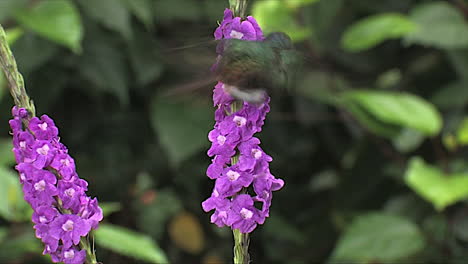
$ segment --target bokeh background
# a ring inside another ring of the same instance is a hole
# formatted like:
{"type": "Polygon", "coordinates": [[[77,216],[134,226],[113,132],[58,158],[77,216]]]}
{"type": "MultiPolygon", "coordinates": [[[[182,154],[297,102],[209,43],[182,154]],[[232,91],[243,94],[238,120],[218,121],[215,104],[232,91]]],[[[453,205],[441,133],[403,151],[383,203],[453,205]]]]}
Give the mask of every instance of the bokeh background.
{"type": "MultiPolygon", "coordinates": [[[[263,149],[272,156],[271,172],[285,181],[285,187],[274,194],[270,218],[251,235],[250,253],[254,263],[466,263],[468,258],[468,176],[467,150],[468,138],[468,1],[388,0],[249,0],[248,14],[255,16],[265,32],[284,31],[292,37],[303,64],[295,76],[293,89],[273,93],[270,113],[260,137],[263,149]]],[[[214,183],[204,174],[211,160],[205,154],[210,145],[207,136],[214,123],[211,96],[213,83],[209,70],[216,57],[213,33],[229,2],[225,0],[0,0],[0,23],[7,29],[8,37],[38,114],[48,113],[59,127],[61,138],[76,161],[79,175],[89,182],[89,194],[97,196],[106,214],[102,230],[96,234],[97,258],[104,263],[159,263],[232,263],[232,235],[229,229],[221,229],[210,223],[210,215],[202,211],[200,203],[210,195],[214,183]]],[[[0,263],[50,263],[49,257],[41,256],[42,246],[34,236],[28,206],[24,202],[15,171],[8,126],[12,104],[5,82],[0,78],[0,127],[3,132],[0,141],[0,263]]]]}

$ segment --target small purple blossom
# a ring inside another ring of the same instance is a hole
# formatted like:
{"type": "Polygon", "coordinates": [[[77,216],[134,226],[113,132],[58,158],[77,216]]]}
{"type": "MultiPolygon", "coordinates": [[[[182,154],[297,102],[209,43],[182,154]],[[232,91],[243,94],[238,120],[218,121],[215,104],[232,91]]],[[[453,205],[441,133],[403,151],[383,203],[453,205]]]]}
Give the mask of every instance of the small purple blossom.
{"type": "MultiPolygon", "coordinates": [[[[284,184],[283,180],[275,178],[269,171],[269,164],[272,160],[271,156],[267,155],[260,146],[260,140],[253,135],[262,130],[266,115],[270,111],[269,102],[270,98],[266,96],[265,103],[258,105],[245,102],[240,110],[233,112],[231,104],[236,100],[224,90],[223,82],[218,82],[213,91],[213,103],[216,108],[214,129],[209,132],[208,138],[212,144],[207,153],[212,159],[212,163],[207,169],[207,176],[216,181],[212,195],[202,203],[203,210],[207,212],[214,210],[210,221],[220,227],[229,226],[233,229],[239,229],[241,233],[251,233],[258,224],[263,224],[269,213],[272,197],[272,192],[281,189],[284,184]],[[254,194],[249,194],[247,191],[249,186],[253,186],[254,194]],[[261,210],[255,207],[254,202],[262,203],[261,210]],[[233,159],[236,155],[238,159],[233,159]]],[[[254,18],[249,16],[245,19],[234,17],[231,9],[225,9],[223,21],[215,31],[214,35],[216,40],[235,38],[250,41],[264,41],[263,32],[254,18]]],[[[222,55],[225,43],[221,41],[217,48],[218,60],[222,55]]],[[[216,62],[211,68],[213,69],[217,67],[216,62]]]]}
{"type": "Polygon", "coordinates": [[[15,106],[12,110],[13,119],[9,121],[13,135],[13,150],[17,163],[15,167],[19,174],[20,181],[23,185],[24,198],[31,206],[33,210],[32,220],[37,238],[41,239],[44,244],[44,254],[50,254],[53,262],[62,262],[68,264],[81,264],[85,262],[86,256],[85,250],[81,249],[79,244],[82,237],[87,236],[91,229],[96,229],[103,217],[101,209],[98,205],[96,198],[92,199],[86,195],[87,187],[87,182],[79,178],[76,172],[75,163],[72,157],[68,155],[68,149],[60,141],[57,128],[52,119],[45,115],[40,118],[34,117],[30,118],[26,110],[15,106]],[[27,129],[23,126],[27,125],[27,129]]]}

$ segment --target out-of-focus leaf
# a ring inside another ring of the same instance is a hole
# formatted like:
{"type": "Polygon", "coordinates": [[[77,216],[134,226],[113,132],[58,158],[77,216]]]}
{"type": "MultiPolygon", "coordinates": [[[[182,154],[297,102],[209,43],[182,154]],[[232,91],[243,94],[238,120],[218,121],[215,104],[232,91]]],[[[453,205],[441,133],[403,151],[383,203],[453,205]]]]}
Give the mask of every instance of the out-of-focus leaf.
{"type": "Polygon", "coordinates": [[[432,203],[437,210],[442,210],[447,206],[462,200],[468,198],[468,174],[464,173],[446,175],[439,168],[426,164],[419,156],[411,159],[405,175],[405,181],[407,185],[411,187],[414,191],[427,200],[432,203]]]}
{"type": "Polygon", "coordinates": [[[324,170],[314,175],[311,179],[309,183],[309,188],[312,192],[316,192],[326,190],[332,189],[333,188],[338,184],[339,180],[337,173],[333,170],[324,170]]]}
{"type": "Polygon", "coordinates": [[[100,202],[99,205],[103,211],[103,215],[106,216],[107,216],[115,212],[117,212],[121,210],[121,204],[118,202],[100,202]]]}
{"type": "Polygon", "coordinates": [[[81,0],[77,2],[81,5],[85,12],[95,20],[111,30],[118,32],[127,40],[131,40],[132,38],[131,15],[124,0],[101,0],[97,1],[93,0],[81,0]]]}
{"type": "Polygon", "coordinates": [[[204,248],[204,243],[205,243],[203,230],[197,218],[193,214],[186,212],[181,212],[174,217],[169,224],[169,228],[168,229],[171,240],[175,243],[176,246],[192,254],[199,254],[204,248]]]}
{"type": "Polygon", "coordinates": [[[200,1],[188,0],[159,0],[154,2],[155,19],[159,22],[169,23],[175,20],[185,20],[194,21],[200,19],[202,13],[200,1]]]}
{"type": "Polygon", "coordinates": [[[180,200],[175,193],[169,190],[161,190],[156,192],[156,196],[155,200],[151,204],[142,206],[139,207],[140,211],[138,219],[138,226],[141,230],[155,238],[159,239],[163,234],[166,226],[166,222],[174,215],[182,209],[182,204],[180,200]]]}
{"type": "Polygon", "coordinates": [[[400,152],[405,153],[411,152],[420,146],[424,139],[424,135],[420,132],[416,130],[408,128],[404,128],[399,134],[399,135],[392,139],[393,144],[400,152]]]}
{"type": "Polygon", "coordinates": [[[456,81],[451,83],[436,90],[431,99],[434,104],[441,108],[448,109],[452,109],[461,108],[465,106],[468,102],[468,95],[467,82],[463,81],[456,81]]]}
{"type": "Polygon", "coordinates": [[[304,244],[306,239],[305,235],[297,227],[293,225],[286,219],[280,215],[272,215],[272,217],[268,219],[265,224],[264,230],[265,236],[274,237],[278,239],[283,241],[283,240],[295,243],[299,245],[304,244]],[[282,232],[278,232],[279,229],[282,232]]]}
{"type": "Polygon", "coordinates": [[[252,15],[257,21],[265,33],[275,32],[279,31],[284,32],[290,36],[293,41],[299,41],[303,40],[308,37],[312,34],[312,30],[308,27],[299,25],[296,21],[293,14],[294,13],[294,9],[285,8],[285,4],[283,1],[273,0],[266,0],[262,1],[256,1],[252,8],[252,15]]]}
{"type": "Polygon", "coordinates": [[[57,43],[68,47],[75,52],[81,52],[81,42],[83,35],[83,30],[80,16],[78,11],[72,2],[68,0],[56,0],[52,1],[41,1],[39,2],[31,8],[20,10],[14,15],[20,24],[36,32],[40,35],[57,43]]]}
{"type": "Polygon", "coordinates": [[[14,27],[16,28],[11,28],[7,30],[6,31],[6,39],[8,44],[11,45],[20,37],[23,35],[24,31],[23,29],[19,27],[14,27]]]}
{"type": "MultiPolygon", "coordinates": [[[[343,99],[357,104],[364,109],[371,115],[383,122],[391,124],[414,129],[426,135],[432,136],[438,133],[442,126],[442,120],[440,115],[436,108],[431,104],[418,96],[406,93],[365,90],[354,90],[343,94],[343,99]]],[[[346,108],[348,104],[344,104],[346,108]]]]}
{"type": "Polygon", "coordinates": [[[130,10],[148,29],[152,27],[154,23],[153,22],[153,16],[154,12],[153,9],[153,1],[151,0],[123,0],[124,2],[130,10]]]}
{"type": "Polygon", "coordinates": [[[462,145],[467,145],[468,143],[468,117],[464,119],[463,119],[457,131],[456,136],[458,143],[462,145]]]}
{"type": "Polygon", "coordinates": [[[129,43],[130,54],[131,64],[139,85],[144,86],[157,79],[160,77],[163,71],[163,66],[161,62],[161,58],[157,48],[158,44],[152,36],[145,32],[135,31],[134,40],[129,43]]]}
{"type": "Polygon", "coordinates": [[[193,98],[174,98],[154,97],[151,109],[151,120],[153,128],[156,132],[162,145],[163,145],[168,153],[170,161],[173,165],[177,165],[192,155],[203,150],[206,150],[209,145],[207,138],[207,134],[213,123],[213,111],[207,102],[196,100],[193,98]]]}
{"type": "Polygon", "coordinates": [[[29,1],[25,0],[1,0],[0,3],[0,23],[1,23],[6,19],[14,15],[15,12],[21,8],[25,6],[25,4],[29,1]]]}
{"type": "Polygon", "coordinates": [[[27,254],[37,254],[37,256],[40,256],[43,249],[40,240],[35,237],[30,225],[30,223],[22,228],[24,231],[16,236],[10,237],[1,243],[0,244],[0,263],[14,263],[23,258],[27,254]]]}
{"type": "Polygon", "coordinates": [[[381,88],[382,89],[387,89],[392,87],[396,85],[401,81],[402,75],[400,69],[392,69],[385,72],[378,76],[376,83],[377,87],[381,88]]]}
{"type": "Polygon", "coordinates": [[[101,224],[95,232],[95,239],[97,244],[103,247],[114,251],[117,253],[137,259],[154,263],[164,264],[169,263],[164,252],[150,237],[119,226],[107,224],[101,224]]]}
{"type": "Polygon", "coordinates": [[[371,48],[386,40],[391,39],[399,38],[408,34],[416,29],[416,25],[404,15],[396,13],[386,13],[382,14],[374,15],[363,19],[350,26],[345,32],[341,41],[342,47],[348,51],[357,52],[371,48]]]}
{"type": "Polygon", "coordinates": [[[447,50],[446,52],[447,56],[454,68],[459,77],[459,79],[465,83],[462,84],[466,87],[467,86],[468,78],[468,47],[463,48],[465,49],[461,49],[447,50]]]}
{"type": "Polygon", "coordinates": [[[357,217],[348,227],[345,232],[340,238],[331,256],[330,263],[366,263],[373,262],[394,263],[400,261],[417,253],[423,249],[425,244],[424,238],[417,225],[402,217],[393,215],[377,213],[370,213],[357,217]]]}
{"type": "Polygon", "coordinates": [[[31,211],[29,205],[25,202],[23,198],[23,193],[19,181],[17,174],[5,167],[0,167],[0,216],[10,221],[23,221],[28,219],[31,215],[31,211]]]}
{"type": "Polygon", "coordinates": [[[431,2],[423,3],[415,7],[410,13],[410,19],[418,25],[418,29],[405,36],[404,42],[410,44],[418,44],[432,46],[449,49],[467,47],[468,45],[468,25],[463,16],[454,6],[447,2],[443,1],[435,1],[431,2]]]}
{"type": "Polygon", "coordinates": [[[95,40],[91,43],[87,43],[85,46],[86,53],[81,58],[82,60],[79,68],[83,77],[93,83],[95,88],[98,88],[115,96],[118,98],[121,104],[127,105],[129,101],[129,94],[128,87],[129,83],[128,78],[128,66],[125,60],[124,54],[116,46],[106,43],[104,39],[97,41],[95,40]]]}
{"type": "Polygon", "coordinates": [[[287,7],[290,8],[296,9],[304,6],[312,4],[319,1],[320,0],[282,0],[287,7]]]}
{"type": "MultiPolygon", "coordinates": [[[[16,59],[20,69],[21,73],[26,76],[33,71],[37,69],[41,66],[48,61],[52,59],[59,49],[59,45],[54,45],[49,41],[36,35],[31,33],[25,32],[25,34],[15,42],[12,48],[13,53],[16,59]]],[[[25,79],[26,83],[28,82],[28,79],[25,79]]]]}
{"type": "Polygon", "coordinates": [[[8,232],[8,229],[5,227],[1,227],[0,230],[0,244],[4,241],[7,236],[8,232]]]}
{"type": "Polygon", "coordinates": [[[15,159],[14,155],[12,151],[13,146],[12,143],[12,139],[10,138],[3,138],[1,139],[0,140],[0,167],[6,168],[10,166],[14,163],[15,159]]]}

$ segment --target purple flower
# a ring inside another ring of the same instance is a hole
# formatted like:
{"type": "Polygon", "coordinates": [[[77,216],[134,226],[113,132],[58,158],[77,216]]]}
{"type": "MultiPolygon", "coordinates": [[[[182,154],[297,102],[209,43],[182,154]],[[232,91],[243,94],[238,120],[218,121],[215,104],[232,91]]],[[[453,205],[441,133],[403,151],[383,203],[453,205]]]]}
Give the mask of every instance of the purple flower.
{"type": "Polygon", "coordinates": [[[261,215],[260,211],[254,207],[254,200],[249,195],[245,194],[240,194],[234,198],[231,204],[231,212],[227,220],[228,225],[230,225],[235,229],[239,229],[241,233],[249,233],[253,231],[258,224],[263,224],[265,217],[261,215]]]}
{"type": "Polygon", "coordinates": [[[44,140],[49,140],[58,136],[58,129],[55,125],[52,119],[50,118],[46,115],[42,115],[41,119],[34,117],[29,121],[29,127],[30,131],[32,131],[37,139],[44,140]]]}
{"type": "Polygon", "coordinates": [[[208,212],[214,209],[216,209],[214,213],[212,214],[211,219],[211,223],[213,223],[220,227],[227,225],[228,213],[229,215],[230,209],[230,204],[231,204],[230,200],[226,198],[220,197],[216,190],[214,190],[212,196],[206,200],[202,203],[202,206],[205,212],[208,212]]]}
{"type": "Polygon", "coordinates": [[[81,202],[80,207],[78,214],[81,218],[85,219],[91,227],[91,228],[95,229],[97,228],[99,223],[103,218],[103,214],[102,210],[98,205],[97,199],[96,198],[92,199],[86,196],[81,196],[80,199],[81,202]]]}
{"type": "Polygon", "coordinates": [[[28,112],[23,108],[13,107],[12,112],[14,118],[9,122],[13,133],[13,152],[18,163],[15,167],[19,174],[20,181],[23,185],[24,198],[31,206],[33,210],[32,218],[37,237],[41,239],[45,246],[44,254],[50,254],[53,262],[61,262],[73,264],[83,264],[87,253],[79,247],[80,238],[88,234],[91,228],[95,229],[103,217],[101,208],[97,205],[97,200],[86,196],[87,182],[79,178],[76,172],[75,163],[72,157],[68,155],[68,149],[60,141],[57,128],[52,120],[47,115],[43,115],[40,119],[36,117],[30,118],[28,112]],[[23,123],[28,125],[28,130],[23,130],[23,123]]]}
{"type": "Polygon", "coordinates": [[[214,35],[216,40],[234,38],[252,41],[263,40],[263,34],[256,20],[252,17],[248,16],[246,20],[242,21],[241,17],[233,17],[233,12],[229,9],[225,9],[223,21],[220,25],[215,31],[214,35]]]}
{"type": "Polygon", "coordinates": [[[56,155],[50,165],[52,168],[59,172],[59,173],[64,179],[68,180],[72,179],[71,178],[75,173],[75,163],[73,159],[68,154],[62,153],[56,155]]]}
{"type": "Polygon", "coordinates": [[[238,165],[233,165],[235,166],[225,168],[223,172],[222,176],[216,179],[215,188],[220,194],[226,196],[230,196],[234,195],[242,189],[242,187],[247,187],[252,183],[253,179],[252,174],[239,170],[238,165]]]}
{"type": "Polygon", "coordinates": [[[81,179],[74,178],[74,181],[59,180],[58,185],[58,197],[62,200],[62,205],[65,209],[69,209],[76,214],[79,210],[79,207],[81,203],[80,197],[84,196],[87,189],[87,182],[81,179]]]}
{"type": "MultiPolygon", "coordinates": [[[[269,172],[269,164],[273,159],[265,153],[259,145],[261,141],[253,135],[260,132],[264,123],[266,115],[270,110],[269,103],[270,99],[266,94],[264,104],[251,104],[244,102],[241,109],[234,112],[232,105],[234,98],[225,91],[223,82],[218,82],[213,91],[213,104],[216,108],[214,129],[209,132],[208,138],[212,144],[207,153],[212,158],[212,163],[208,167],[206,173],[209,178],[216,180],[212,196],[202,203],[203,210],[207,212],[214,210],[210,221],[220,227],[229,226],[233,229],[238,229],[243,233],[251,233],[258,224],[262,224],[268,216],[272,197],[272,192],[280,189],[285,184],[281,179],[277,179],[269,172]],[[254,207],[254,202],[262,203],[262,209],[260,210],[254,207]],[[252,184],[255,193],[249,193],[249,188],[252,184]]],[[[234,17],[231,10],[227,9],[224,12],[224,19],[214,33],[216,39],[228,39],[235,38],[250,41],[263,41],[263,34],[257,22],[250,16],[245,19],[234,17]]],[[[217,47],[218,61],[223,55],[225,41],[221,41],[217,47]]],[[[211,69],[216,69],[217,63],[211,69]]]]}
{"type": "Polygon", "coordinates": [[[62,250],[62,260],[64,263],[65,264],[81,264],[85,262],[86,258],[86,254],[85,250],[80,250],[75,247],[72,247],[66,250],[62,250]]]}
{"type": "Polygon", "coordinates": [[[23,190],[25,194],[24,198],[33,208],[33,209],[42,205],[51,206],[55,201],[54,196],[57,195],[57,189],[55,185],[57,181],[56,177],[50,172],[45,170],[35,170],[32,174],[31,182],[25,182],[23,186],[23,190]]]}
{"type": "Polygon", "coordinates": [[[80,217],[76,215],[66,214],[61,215],[54,219],[50,226],[50,233],[53,238],[57,239],[62,241],[64,247],[68,248],[74,245],[78,245],[80,241],[81,236],[86,236],[90,230],[90,225],[84,220],[80,217]]]}

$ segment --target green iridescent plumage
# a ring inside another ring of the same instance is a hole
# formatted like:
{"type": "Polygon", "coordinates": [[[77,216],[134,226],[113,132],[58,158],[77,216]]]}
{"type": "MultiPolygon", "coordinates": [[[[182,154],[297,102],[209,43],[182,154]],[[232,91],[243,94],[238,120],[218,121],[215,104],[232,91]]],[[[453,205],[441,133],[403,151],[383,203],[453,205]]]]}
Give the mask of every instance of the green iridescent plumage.
{"type": "Polygon", "coordinates": [[[215,71],[217,78],[230,88],[227,90],[235,97],[250,102],[257,103],[261,102],[262,98],[260,94],[266,92],[268,93],[277,88],[286,88],[290,85],[288,81],[294,67],[297,63],[297,55],[293,48],[292,42],[286,34],[278,32],[268,35],[264,41],[249,41],[234,39],[228,39],[221,42],[222,57],[219,61],[215,71]]]}

